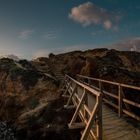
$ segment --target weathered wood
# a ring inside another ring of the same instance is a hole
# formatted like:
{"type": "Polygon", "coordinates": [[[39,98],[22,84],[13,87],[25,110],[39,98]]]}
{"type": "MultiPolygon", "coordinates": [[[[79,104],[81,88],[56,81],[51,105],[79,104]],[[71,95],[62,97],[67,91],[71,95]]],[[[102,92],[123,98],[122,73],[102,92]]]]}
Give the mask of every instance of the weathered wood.
{"type": "Polygon", "coordinates": [[[71,93],[66,105],[64,106],[67,107],[68,107],[70,103],[75,92],[77,87],[76,86],[77,86],[76,84],[73,90],[72,93],[71,93]]]}
{"type": "MultiPolygon", "coordinates": [[[[78,115],[80,115],[79,116],[86,126],[82,134],[81,140],[86,140],[89,135],[90,134],[93,138],[94,139],[100,140],[102,136],[101,127],[102,122],[101,119],[101,106],[98,105],[101,104],[101,99],[99,100],[100,96],[101,98],[101,94],[100,92],[95,90],[84,84],[78,82],[70,77],[66,77],[68,78],[73,82],[75,83],[84,90],[84,91],[81,97],[79,97],[78,92],[81,92],[78,90],[74,95],[74,93],[68,90],[69,94],[70,92],[70,97],[67,103],[67,107],[72,99],[73,102],[75,106],[76,105],[77,107],[75,112],[68,126],[71,128],[78,129],[79,127],[81,128],[84,126],[78,126],[82,123],[76,123],[76,119],[78,115]],[[88,107],[88,94],[89,94],[93,95],[96,99],[97,101],[94,106],[92,112],[88,107]],[[95,118],[98,120],[97,125],[98,137],[97,134],[90,128],[92,128],[94,121],[95,123],[95,118]],[[96,118],[96,116],[97,116],[99,117],[96,118]],[[100,108],[98,110],[98,107],[100,108]]],[[[71,89],[73,89],[73,85],[75,84],[71,84],[70,90],[71,89]]],[[[75,90],[74,88],[73,92],[75,90]]]]}
{"type": "Polygon", "coordinates": [[[96,103],[94,108],[92,112],[89,120],[84,131],[82,135],[81,140],[87,140],[87,138],[89,134],[91,128],[93,124],[96,117],[96,114],[98,110],[98,103],[96,103]]]}
{"type": "Polygon", "coordinates": [[[63,95],[66,95],[70,87],[71,83],[72,82],[70,82],[67,87],[63,95]]]}
{"type": "Polygon", "coordinates": [[[106,80],[95,78],[90,77],[81,75],[77,75],[77,76],[82,78],[87,79],[98,81],[99,81],[110,84],[117,85],[119,86],[119,83],[122,87],[135,89],[137,90],[140,90],[140,87],[129,85],[116,82],[114,82],[106,80]]]}
{"type": "MultiPolygon", "coordinates": [[[[87,140],[89,137],[95,140],[101,140],[103,136],[102,135],[102,134],[106,136],[104,137],[109,140],[111,139],[116,140],[130,140],[133,138],[134,140],[138,140],[140,138],[140,134],[136,135],[135,136],[134,128],[127,122],[123,118],[119,118],[115,112],[113,113],[114,112],[110,109],[104,108],[105,105],[103,103],[103,110],[102,112],[102,108],[99,107],[102,107],[100,100],[102,101],[100,96],[102,95],[99,91],[103,92],[101,88],[97,90],[87,90],[89,89],[87,85],[77,83],[79,87],[85,89],[85,96],[80,108],[76,115],[75,118],[71,124],[69,124],[69,128],[78,129],[85,129],[82,131],[82,135],[81,140],[87,140]],[[93,110],[89,109],[89,105],[86,101],[86,95],[90,95],[89,94],[94,96],[96,98],[96,102],[93,110]],[[77,116],[79,116],[82,122],[79,123],[77,122],[76,121],[77,116]],[[84,114],[88,114],[88,116],[86,119],[86,115],[84,114]],[[102,123],[105,126],[102,128],[102,123]],[[106,132],[104,132],[103,134],[102,129],[106,132]],[[95,95],[94,92],[94,91],[96,91],[95,95]],[[102,116],[103,113],[103,117],[102,116]],[[103,118],[103,122],[102,121],[103,118]]],[[[74,105],[78,107],[80,103],[83,96],[79,95],[78,92],[80,93],[80,91],[77,91],[77,95],[76,92],[72,97],[72,99],[71,99],[74,104],[74,105]]],[[[124,98],[123,93],[122,95],[118,95],[122,92],[122,87],[120,84],[120,89],[118,90],[118,94],[117,98],[121,98],[119,97],[123,95],[122,102],[129,104],[129,103],[135,106],[135,105],[139,107],[139,104],[134,104],[135,102],[130,101],[124,98]]],[[[140,121],[140,118],[134,114],[122,108],[122,112],[129,115],[136,119],[140,121]]],[[[106,99],[103,99],[105,102],[119,110],[119,106],[121,106],[119,102],[118,103],[117,105],[113,103],[106,99]]],[[[70,80],[68,77],[68,82],[73,81],[71,82],[75,83],[72,78],[70,80]]],[[[71,84],[71,89],[75,88],[74,87],[74,84],[71,84]]],[[[72,95],[72,92],[68,91],[71,92],[68,94],[72,95]]]]}
{"type": "Polygon", "coordinates": [[[87,105],[84,105],[84,108],[86,112],[90,115],[91,115],[91,111],[88,109],[87,105]]]}
{"type": "Polygon", "coordinates": [[[108,100],[104,98],[101,100],[106,101],[104,102],[112,106],[117,109],[118,109],[118,105],[115,104],[110,101],[108,101],[108,100]]]}
{"type": "Polygon", "coordinates": [[[99,106],[98,105],[98,109],[97,118],[98,118],[97,123],[97,136],[98,140],[102,140],[102,132],[103,132],[102,128],[103,130],[102,125],[102,95],[101,93],[99,97],[97,97],[97,102],[99,106]]]}
{"type": "Polygon", "coordinates": [[[127,99],[123,99],[124,102],[126,103],[134,106],[140,108],[140,104],[134,102],[127,99]]]}
{"type": "Polygon", "coordinates": [[[85,88],[84,91],[80,101],[78,105],[74,114],[70,123],[69,124],[69,125],[73,125],[71,124],[74,123],[78,115],[80,109],[84,100],[84,98],[86,94],[85,93],[85,88]]]}
{"type": "Polygon", "coordinates": [[[123,112],[122,111],[123,109],[122,104],[123,100],[122,97],[121,86],[119,84],[118,89],[118,97],[119,95],[118,104],[118,109],[119,117],[121,117],[123,112]]]}
{"type": "Polygon", "coordinates": [[[113,82],[109,81],[96,78],[94,78],[86,76],[80,75],[76,75],[81,78],[88,79],[92,80],[99,81],[106,83],[114,84],[115,85],[119,85],[119,83],[115,82],[113,82]]]}
{"type": "Polygon", "coordinates": [[[124,109],[123,108],[123,112],[129,116],[139,121],[140,121],[140,117],[135,114],[124,109]]]}
{"type": "Polygon", "coordinates": [[[76,97],[79,102],[80,102],[80,99],[77,94],[73,95],[76,97]]]}
{"type": "Polygon", "coordinates": [[[103,90],[102,92],[107,95],[116,99],[120,98],[118,96],[108,92],[103,90]]]}
{"type": "Polygon", "coordinates": [[[127,113],[130,111],[126,111],[129,110],[130,110],[129,104],[130,105],[140,108],[140,104],[130,100],[126,99],[125,100],[125,96],[122,90],[122,88],[128,88],[138,90],[140,91],[140,87],[138,87],[130,85],[123,84],[115,82],[105,80],[101,79],[94,78],[81,75],[77,75],[78,78],[82,80],[80,81],[84,81],[84,79],[96,81],[100,82],[99,83],[99,88],[92,85],[89,86],[92,87],[96,90],[100,91],[100,84],[105,83],[109,84],[111,87],[111,85],[115,85],[119,87],[118,92],[118,96],[103,90],[102,92],[107,95],[112,97],[116,99],[118,99],[118,105],[115,104],[106,99],[103,99],[105,102],[114,107],[117,109],[118,109],[118,113],[120,117],[121,117],[121,116],[123,112],[127,115],[138,120],[138,117],[134,117],[137,116],[133,114],[135,113],[127,113]],[[123,102],[126,108],[128,109],[125,111],[121,111],[123,110],[122,106],[123,108],[123,102]]]}
{"type": "Polygon", "coordinates": [[[122,87],[129,88],[137,90],[140,90],[140,87],[132,86],[132,85],[120,84],[122,87]]]}
{"type": "Polygon", "coordinates": [[[99,96],[101,94],[99,92],[88,86],[84,84],[79,82],[72,78],[68,76],[68,79],[69,77],[71,81],[72,81],[76,84],[84,88],[91,93],[96,96],[99,96]]]}

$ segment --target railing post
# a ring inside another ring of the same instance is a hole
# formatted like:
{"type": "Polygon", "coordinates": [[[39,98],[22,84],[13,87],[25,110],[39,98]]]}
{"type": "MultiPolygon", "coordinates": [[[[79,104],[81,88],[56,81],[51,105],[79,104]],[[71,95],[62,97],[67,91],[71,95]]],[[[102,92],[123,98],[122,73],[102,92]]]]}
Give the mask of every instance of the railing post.
{"type": "Polygon", "coordinates": [[[98,95],[98,99],[97,99],[99,107],[98,108],[98,112],[97,116],[98,114],[97,119],[98,117],[97,126],[97,138],[98,140],[102,140],[102,132],[103,134],[102,127],[102,92],[99,97],[98,95]]]}
{"type": "Polygon", "coordinates": [[[118,101],[118,109],[119,117],[123,116],[122,115],[123,106],[122,102],[123,102],[122,92],[122,88],[120,84],[118,86],[118,98],[119,96],[118,101]]]}

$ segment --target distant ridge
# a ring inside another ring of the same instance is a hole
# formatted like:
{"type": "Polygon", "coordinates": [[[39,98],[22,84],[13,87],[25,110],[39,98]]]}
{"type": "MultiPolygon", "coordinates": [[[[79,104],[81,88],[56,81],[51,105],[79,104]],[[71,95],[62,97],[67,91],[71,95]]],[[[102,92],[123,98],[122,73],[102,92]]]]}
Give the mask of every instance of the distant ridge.
{"type": "Polygon", "coordinates": [[[140,37],[136,37],[138,38],[133,38],[128,40],[122,41],[121,42],[112,44],[113,45],[105,46],[105,47],[110,49],[114,49],[122,51],[135,51],[140,52],[140,37]]]}
{"type": "Polygon", "coordinates": [[[0,56],[0,58],[7,58],[12,59],[16,61],[19,61],[20,60],[19,57],[15,56],[17,55],[9,54],[11,55],[6,55],[0,56]]]}

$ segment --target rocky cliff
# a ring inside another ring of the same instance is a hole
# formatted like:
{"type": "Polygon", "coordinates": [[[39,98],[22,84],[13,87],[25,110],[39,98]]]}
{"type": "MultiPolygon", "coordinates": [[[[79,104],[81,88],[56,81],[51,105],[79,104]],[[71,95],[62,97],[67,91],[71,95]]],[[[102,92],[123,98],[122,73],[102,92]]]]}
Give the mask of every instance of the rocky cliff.
{"type": "MultiPolygon", "coordinates": [[[[59,89],[60,82],[66,73],[74,77],[79,74],[95,77],[128,84],[133,85],[140,86],[140,53],[136,52],[127,52],[112,50],[104,49],[98,49],[83,51],[76,51],[57,55],[51,54],[47,57],[42,57],[35,59],[31,61],[23,60],[15,61],[11,59],[7,58],[1,58],[0,61],[0,120],[3,124],[4,121],[14,132],[16,138],[21,140],[30,139],[58,139],[65,140],[63,139],[77,140],[79,137],[80,133],[74,131],[71,133],[67,128],[67,124],[72,115],[70,110],[69,112],[64,109],[63,108],[64,101],[61,96],[59,89]]],[[[140,98],[138,94],[128,96],[126,91],[126,95],[128,98],[132,98],[138,102],[140,101],[140,98]]]]}

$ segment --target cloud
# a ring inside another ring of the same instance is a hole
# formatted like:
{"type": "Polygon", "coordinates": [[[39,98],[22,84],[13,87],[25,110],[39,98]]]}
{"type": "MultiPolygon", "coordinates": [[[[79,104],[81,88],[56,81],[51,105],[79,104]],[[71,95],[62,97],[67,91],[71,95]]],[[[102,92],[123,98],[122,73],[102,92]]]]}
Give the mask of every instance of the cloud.
{"type": "Polygon", "coordinates": [[[34,32],[33,30],[25,30],[20,32],[18,37],[23,40],[29,39],[32,35],[34,32]]]}
{"type": "Polygon", "coordinates": [[[114,15],[113,11],[112,13],[107,11],[107,10],[97,6],[94,4],[90,2],[87,2],[71,9],[71,13],[69,14],[69,18],[75,21],[80,23],[84,26],[88,26],[93,24],[96,25],[101,25],[106,29],[108,30],[113,28],[113,22],[117,22],[119,21],[121,16],[117,15],[114,15]]]}

